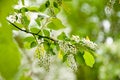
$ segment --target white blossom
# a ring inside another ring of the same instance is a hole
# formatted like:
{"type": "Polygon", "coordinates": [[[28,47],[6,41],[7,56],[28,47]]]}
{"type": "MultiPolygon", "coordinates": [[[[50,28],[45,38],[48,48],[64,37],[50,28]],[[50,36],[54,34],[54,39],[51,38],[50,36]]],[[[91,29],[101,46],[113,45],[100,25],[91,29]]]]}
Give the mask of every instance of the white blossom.
{"type": "Polygon", "coordinates": [[[51,56],[47,54],[43,46],[44,45],[39,45],[36,50],[35,53],[35,58],[37,58],[38,65],[41,67],[46,68],[44,69],[49,70],[49,67],[51,63],[51,56]]]}
{"type": "Polygon", "coordinates": [[[69,42],[59,41],[59,45],[62,50],[66,53],[71,53],[76,54],[77,50],[76,51],[76,47],[69,42]]]}
{"type": "Polygon", "coordinates": [[[80,40],[79,36],[72,35],[72,38],[70,38],[78,43],[80,40]]]}
{"type": "Polygon", "coordinates": [[[75,71],[77,71],[77,65],[73,55],[71,54],[67,56],[69,57],[67,58],[69,66],[71,66],[69,67],[75,71]]]}
{"type": "Polygon", "coordinates": [[[13,23],[17,22],[15,23],[21,23],[22,14],[20,12],[19,14],[15,13],[14,15],[10,15],[7,17],[7,21],[8,20],[13,23]]]}
{"type": "Polygon", "coordinates": [[[97,46],[98,45],[89,40],[84,39],[80,40],[82,41],[82,45],[88,47],[93,50],[96,50],[97,46]]]}
{"type": "Polygon", "coordinates": [[[16,21],[16,17],[14,15],[10,15],[7,17],[7,21],[8,20],[13,23],[16,21]]]}

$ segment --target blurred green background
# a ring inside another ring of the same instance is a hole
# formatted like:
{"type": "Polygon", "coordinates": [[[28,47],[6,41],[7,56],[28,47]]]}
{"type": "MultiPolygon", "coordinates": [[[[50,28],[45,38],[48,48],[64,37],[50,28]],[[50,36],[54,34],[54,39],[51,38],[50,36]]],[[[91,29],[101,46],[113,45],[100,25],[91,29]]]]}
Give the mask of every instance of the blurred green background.
{"type": "Polygon", "coordinates": [[[13,41],[12,35],[12,31],[6,20],[6,15],[7,17],[9,13],[12,12],[13,8],[12,10],[12,5],[13,5],[18,2],[14,0],[0,0],[0,75],[6,78],[6,80],[10,80],[14,77],[18,70],[18,68],[20,64],[20,54],[16,45],[13,41]]]}
{"type": "MultiPolygon", "coordinates": [[[[76,76],[76,80],[120,80],[120,50],[119,52],[120,46],[120,1],[118,0],[68,0],[63,4],[64,9],[63,13],[62,13],[65,17],[67,21],[71,28],[71,32],[70,35],[79,35],[80,37],[84,37],[89,36],[90,40],[91,40],[97,43],[99,48],[96,52],[97,56],[96,58],[96,62],[93,68],[81,65],[76,73],[74,73],[76,76]]],[[[17,73],[21,71],[19,69],[21,61],[21,55],[18,47],[14,41],[13,37],[12,36],[12,26],[9,25],[6,20],[6,16],[13,12],[13,5],[17,4],[18,1],[16,0],[0,0],[0,71],[1,79],[6,80],[15,80],[18,78],[14,78],[19,74],[17,73]]],[[[25,80],[30,80],[30,78],[23,78],[23,77],[18,79],[25,80]]],[[[38,0],[30,0],[35,3],[38,0]]],[[[56,78],[56,79],[53,80],[61,80],[56,78]]],[[[33,79],[33,78],[31,79],[36,80],[38,79],[33,79]]],[[[63,79],[66,80],[70,80],[68,79],[63,79]]],[[[47,79],[43,79],[41,80],[45,80],[47,79]]]]}

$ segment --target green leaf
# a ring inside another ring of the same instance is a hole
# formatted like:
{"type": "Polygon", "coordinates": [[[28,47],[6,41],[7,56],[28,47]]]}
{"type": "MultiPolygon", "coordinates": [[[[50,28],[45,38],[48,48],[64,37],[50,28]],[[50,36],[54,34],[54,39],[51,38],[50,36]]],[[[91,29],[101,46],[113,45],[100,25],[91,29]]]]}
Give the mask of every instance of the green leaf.
{"type": "Polygon", "coordinates": [[[24,48],[30,49],[31,47],[31,42],[24,42],[24,48]]]}
{"type": "Polygon", "coordinates": [[[21,28],[25,27],[20,23],[15,23],[17,22],[13,23],[20,28],[21,28]]]}
{"type": "Polygon", "coordinates": [[[65,40],[67,37],[65,33],[63,31],[57,38],[60,40],[65,40]]]}
{"type": "Polygon", "coordinates": [[[32,48],[36,46],[37,46],[37,45],[36,41],[33,41],[30,46],[32,48]]]}
{"type": "Polygon", "coordinates": [[[28,9],[24,7],[23,6],[20,10],[21,13],[24,13],[28,11],[28,9]]]}
{"type": "Polygon", "coordinates": [[[24,0],[22,0],[22,5],[24,5],[24,0]]]}
{"type": "Polygon", "coordinates": [[[54,13],[57,14],[60,12],[60,8],[59,7],[57,8],[54,7],[53,10],[54,8],[54,13]]]}
{"type": "Polygon", "coordinates": [[[24,42],[31,42],[35,40],[33,36],[29,36],[29,37],[24,38],[24,42]]]}
{"type": "Polygon", "coordinates": [[[31,6],[27,7],[28,10],[33,12],[36,11],[34,12],[39,11],[39,7],[34,6],[31,6]]]}
{"type": "Polygon", "coordinates": [[[50,36],[50,32],[49,31],[44,29],[43,31],[45,36],[49,36],[48,37],[50,36]]]}
{"type": "Polygon", "coordinates": [[[56,8],[58,8],[58,4],[55,2],[53,2],[53,6],[56,8]]]}
{"type": "Polygon", "coordinates": [[[35,38],[32,36],[28,36],[30,37],[26,37],[24,40],[24,47],[29,49],[35,47],[37,44],[35,38]]]}
{"type": "Polygon", "coordinates": [[[79,65],[82,65],[86,62],[85,61],[82,54],[81,53],[77,53],[77,55],[75,55],[75,58],[77,62],[79,65]]]}
{"type": "Polygon", "coordinates": [[[40,28],[41,24],[41,23],[45,17],[46,16],[40,15],[39,14],[35,20],[36,22],[39,26],[40,28]]]}
{"type": "Polygon", "coordinates": [[[28,30],[28,26],[30,22],[30,21],[27,16],[23,14],[22,19],[21,21],[26,30],[28,30]]]}
{"type": "Polygon", "coordinates": [[[50,50],[51,54],[55,55],[56,53],[55,54],[54,50],[56,47],[57,46],[53,43],[51,43],[50,46],[50,50]]]}
{"type": "Polygon", "coordinates": [[[55,48],[55,44],[50,43],[48,42],[44,42],[44,47],[48,55],[49,54],[55,55],[55,52],[52,50],[55,48]]]}
{"type": "Polygon", "coordinates": [[[65,54],[63,57],[63,62],[65,62],[67,60],[68,54],[65,54]]]}
{"type": "Polygon", "coordinates": [[[54,30],[58,30],[66,27],[62,24],[62,22],[57,18],[52,18],[51,21],[47,26],[49,28],[54,30]]]}
{"type": "Polygon", "coordinates": [[[45,11],[46,7],[45,4],[41,4],[39,8],[40,13],[41,12],[45,11]]]}
{"type": "Polygon", "coordinates": [[[47,1],[46,1],[45,5],[47,9],[50,5],[50,4],[49,0],[47,1]]]}
{"type": "Polygon", "coordinates": [[[48,42],[44,42],[44,47],[46,51],[48,51],[50,47],[49,48],[50,44],[48,42]]]}
{"type": "Polygon", "coordinates": [[[85,51],[83,57],[85,61],[86,65],[90,66],[88,67],[93,67],[93,65],[95,62],[93,55],[87,51],[85,51]]]}
{"type": "Polygon", "coordinates": [[[56,46],[54,43],[51,43],[50,46],[50,48],[54,49],[56,46]]]}
{"type": "Polygon", "coordinates": [[[38,25],[41,26],[41,23],[40,23],[43,18],[39,17],[38,16],[35,20],[38,25]]]}
{"type": "Polygon", "coordinates": [[[32,27],[31,26],[30,31],[34,33],[38,33],[40,30],[40,29],[36,27],[32,27]]]}

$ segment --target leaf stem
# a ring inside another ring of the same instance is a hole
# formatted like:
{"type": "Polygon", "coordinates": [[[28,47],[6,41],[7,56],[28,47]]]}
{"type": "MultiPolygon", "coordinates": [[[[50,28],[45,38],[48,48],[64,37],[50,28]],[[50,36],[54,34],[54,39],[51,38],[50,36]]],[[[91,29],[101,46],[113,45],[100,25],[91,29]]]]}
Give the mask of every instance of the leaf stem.
{"type": "Polygon", "coordinates": [[[29,33],[30,34],[39,36],[40,38],[44,38],[54,41],[55,43],[58,42],[58,41],[50,37],[46,36],[39,35],[38,33],[29,32],[29,31],[19,28],[18,26],[8,20],[7,21],[16,28],[20,30],[21,31],[26,32],[24,33],[29,33]]]}

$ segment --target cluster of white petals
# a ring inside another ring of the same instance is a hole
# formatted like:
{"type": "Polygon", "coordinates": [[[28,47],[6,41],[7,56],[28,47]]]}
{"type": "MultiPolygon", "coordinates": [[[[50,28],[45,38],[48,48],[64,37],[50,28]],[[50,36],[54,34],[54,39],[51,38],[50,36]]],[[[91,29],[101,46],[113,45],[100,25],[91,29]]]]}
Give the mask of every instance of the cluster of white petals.
{"type": "Polygon", "coordinates": [[[69,57],[67,58],[68,62],[69,65],[72,70],[77,71],[77,65],[73,55],[71,54],[67,56],[69,57]]]}
{"type": "Polygon", "coordinates": [[[22,14],[20,12],[19,14],[15,13],[14,15],[9,15],[7,18],[7,20],[13,23],[17,22],[15,23],[21,23],[22,14]]]}
{"type": "Polygon", "coordinates": [[[83,46],[89,47],[90,49],[95,50],[97,49],[97,44],[95,44],[95,43],[91,41],[86,39],[82,39],[81,41],[83,46]]]}
{"type": "Polygon", "coordinates": [[[49,67],[51,62],[50,55],[47,54],[43,46],[44,45],[41,45],[37,47],[35,54],[35,58],[39,59],[38,60],[38,63],[40,67],[43,67],[47,70],[49,70],[49,67]]]}
{"type": "Polygon", "coordinates": [[[59,45],[61,49],[62,50],[66,53],[71,53],[76,54],[77,50],[76,52],[76,47],[69,42],[59,41],[59,45]]]}
{"type": "Polygon", "coordinates": [[[72,38],[71,39],[77,42],[78,44],[80,40],[79,36],[72,35],[72,38]]]}

